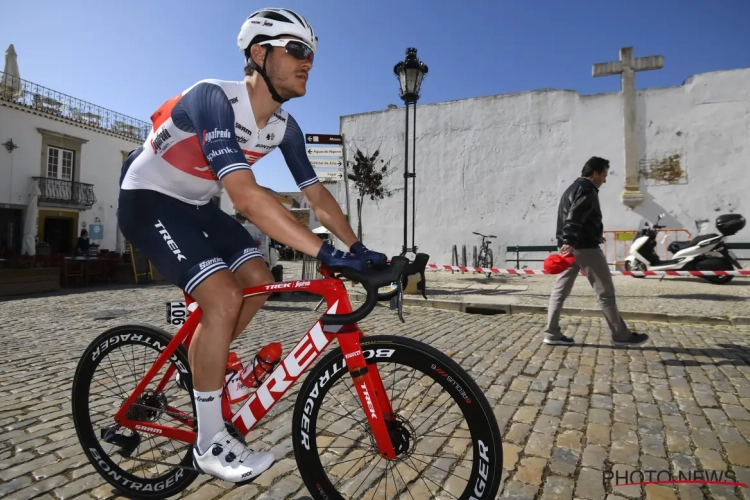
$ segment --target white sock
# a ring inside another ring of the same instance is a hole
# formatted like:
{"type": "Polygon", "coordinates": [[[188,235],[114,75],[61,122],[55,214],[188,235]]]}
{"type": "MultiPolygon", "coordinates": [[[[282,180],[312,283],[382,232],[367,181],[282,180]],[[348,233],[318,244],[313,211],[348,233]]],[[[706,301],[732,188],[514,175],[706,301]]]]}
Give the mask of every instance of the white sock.
{"type": "Polygon", "coordinates": [[[196,444],[199,454],[204,454],[211,445],[213,437],[219,432],[225,429],[222,413],[221,399],[223,390],[220,389],[215,391],[205,392],[194,391],[198,425],[198,432],[196,444]]]}

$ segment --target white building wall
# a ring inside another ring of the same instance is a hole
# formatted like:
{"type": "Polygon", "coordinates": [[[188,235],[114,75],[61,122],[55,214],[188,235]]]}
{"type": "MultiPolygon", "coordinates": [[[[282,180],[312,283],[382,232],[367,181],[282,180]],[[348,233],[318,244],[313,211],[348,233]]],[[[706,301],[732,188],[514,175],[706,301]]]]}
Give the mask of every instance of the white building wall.
{"type": "MultiPolygon", "coordinates": [[[[599,191],[606,230],[635,230],[644,218],[653,221],[659,212],[668,212],[667,227],[688,229],[692,235],[714,231],[714,219],[723,212],[750,213],[750,68],[696,75],[681,86],[637,91],[638,152],[641,159],[661,159],[677,153],[687,174],[687,183],[654,185],[654,181],[640,180],[647,201],[633,211],[622,204],[619,197],[624,185],[624,150],[622,105],[620,93],[581,96],[570,90],[546,90],[484,97],[418,106],[416,129],[416,244],[420,250],[430,254],[432,262],[451,263],[451,245],[467,245],[468,260],[471,265],[471,247],[480,243],[472,231],[499,236],[492,243],[496,266],[504,267],[506,245],[553,245],[559,196],[579,174],[586,160],[593,155],[609,158],[612,166],[608,182],[599,191]]],[[[397,170],[386,179],[390,188],[403,188],[404,108],[341,117],[341,131],[345,136],[350,159],[354,145],[371,153],[379,147],[382,156],[397,170]]],[[[392,255],[400,253],[403,242],[403,191],[396,192],[391,198],[375,203],[365,198],[363,213],[363,240],[367,245],[392,255]]],[[[351,224],[356,228],[356,193],[350,189],[351,224]]],[[[346,206],[343,181],[333,190],[341,206],[346,206]]],[[[750,242],[750,226],[729,240],[750,242]]],[[[410,171],[413,152],[409,143],[410,171]]],[[[412,246],[410,221],[408,246],[412,246]]],[[[409,185],[409,212],[412,205],[409,185]]]]}
{"type": "MultiPolygon", "coordinates": [[[[12,138],[19,148],[9,152],[4,148],[0,148],[0,206],[9,205],[13,208],[25,208],[29,200],[29,191],[33,177],[46,176],[41,166],[46,154],[42,149],[42,134],[37,130],[40,128],[88,141],[81,145],[80,173],[76,181],[92,184],[97,201],[89,210],[80,211],[77,230],[80,235],[82,221],[87,229],[98,218],[104,227],[104,236],[99,248],[115,251],[116,247],[118,183],[123,160],[123,154],[139,147],[140,143],[82,127],[63,120],[56,120],[41,114],[35,114],[4,105],[0,107],[0,143],[12,138]]],[[[40,210],[51,210],[51,207],[40,206],[40,210]]],[[[61,210],[72,210],[61,206],[61,210]]]]}

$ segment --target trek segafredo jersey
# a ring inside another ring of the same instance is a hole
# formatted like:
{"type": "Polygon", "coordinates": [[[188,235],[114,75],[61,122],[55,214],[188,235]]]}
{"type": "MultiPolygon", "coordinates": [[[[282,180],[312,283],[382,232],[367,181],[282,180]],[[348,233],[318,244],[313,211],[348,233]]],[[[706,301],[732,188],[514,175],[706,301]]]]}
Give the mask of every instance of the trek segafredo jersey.
{"type": "Polygon", "coordinates": [[[231,172],[246,169],[278,146],[300,190],[320,181],[306,155],[304,137],[295,119],[280,107],[262,130],[257,127],[244,81],[226,81],[207,79],[198,82],[177,96],[165,102],[151,117],[153,127],[142,147],[133,152],[122,172],[121,189],[147,189],[157,191],[191,204],[202,205],[208,203],[222,188],[221,180],[231,172]]]}

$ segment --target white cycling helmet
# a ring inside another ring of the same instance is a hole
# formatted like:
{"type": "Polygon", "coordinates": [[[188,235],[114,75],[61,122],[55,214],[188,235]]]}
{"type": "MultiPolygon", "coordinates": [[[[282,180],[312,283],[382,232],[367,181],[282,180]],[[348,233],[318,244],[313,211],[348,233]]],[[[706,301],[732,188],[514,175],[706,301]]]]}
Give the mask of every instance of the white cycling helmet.
{"type": "Polygon", "coordinates": [[[300,15],[289,9],[277,8],[262,8],[249,16],[243,24],[238,35],[237,41],[239,50],[246,54],[246,63],[250,64],[261,76],[267,85],[273,99],[281,104],[289,100],[281,97],[273,86],[265,71],[265,59],[261,68],[251,58],[247,57],[247,49],[259,35],[264,38],[275,38],[285,35],[298,37],[305,43],[311,47],[313,54],[317,51],[317,38],[311,25],[300,15]]]}
{"type": "Polygon", "coordinates": [[[289,35],[298,37],[308,44],[316,53],[317,49],[317,38],[311,25],[299,14],[289,9],[279,8],[263,8],[250,15],[241,27],[237,40],[239,51],[244,52],[258,35],[273,38],[284,35],[289,35]]]}

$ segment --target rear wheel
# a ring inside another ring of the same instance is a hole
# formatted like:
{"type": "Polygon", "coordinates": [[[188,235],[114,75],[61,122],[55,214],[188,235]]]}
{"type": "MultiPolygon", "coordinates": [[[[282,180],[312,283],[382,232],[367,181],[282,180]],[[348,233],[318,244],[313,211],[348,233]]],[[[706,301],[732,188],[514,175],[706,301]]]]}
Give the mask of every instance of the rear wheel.
{"type": "Polygon", "coordinates": [[[710,283],[719,285],[726,284],[730,282],[734,279],[734,276],[728,275],[722,276],[703,276],[703,279],[710,283]]]}
{"type": "Polygon", "coordinates": [[[460,499],[494,499],[500,486],[503,461],[501,435],[494,413],[479,386],[455,361],[430,346],[412,339],[392,336],[374,336],[361,339],[361,348],[369,366],[376,364],[395,414],[389,425],[397,457],[391,461],[381,457],[349,374],[340,348],[333,350],[320,361],[306,378],[296,402],[292,425],[294,451],[300,473],[311,495],[316,499],[372,498],[403,499],[451,498],[460,499]]]}
{"type": "MultiPolygon", "coordinates": [[[[696,269],[699,271],[729,271],[734,270],[735,267],[733,263],[725,258],[709,257],[711,258],[706,258],[696,263],[696,269]]],[[[734,276],[728,275],[714,275],[712,276],[702,276],[703,279],[710,283],[720,285],[730,283],[734,278],[734,276]]]]}
{"type": "MultiPolygon", "coordinates": [[[[79,361],[72,387],[72,410],[75,429],[85,454],[99,474],[128,498],[143,499],[167,498],[180,492],[196,479],[198,472],[192,468],[192,448],[190,444],[119,426],[114,421],[115,414],[172,339],[172,335],[161,329],[144,325],[124,325],[105,331],[90,344],[79,361]]],[[[196,428],[191,375],[186,349],[182,344],[151,381],[142,394],[128,411],[129,418],[142,422],[145,428],[150,422],[192,430],[196,428]],[[179,376],[179,382],[172,376],[162,391],[154,390],[169,366],[174,366],[179,376]]]]}

